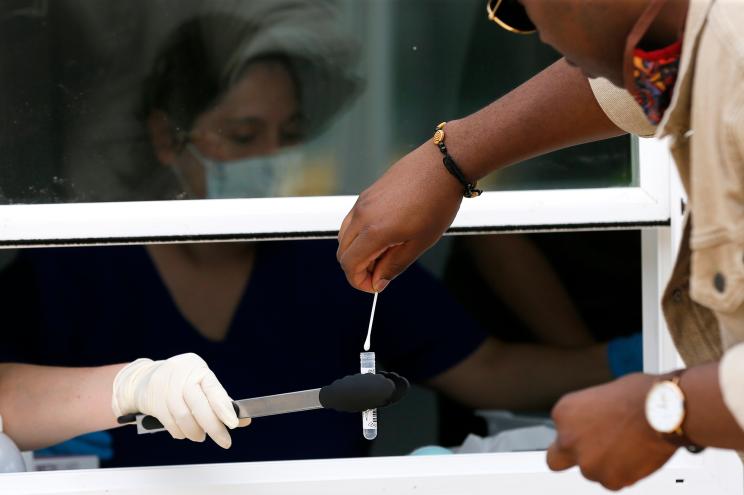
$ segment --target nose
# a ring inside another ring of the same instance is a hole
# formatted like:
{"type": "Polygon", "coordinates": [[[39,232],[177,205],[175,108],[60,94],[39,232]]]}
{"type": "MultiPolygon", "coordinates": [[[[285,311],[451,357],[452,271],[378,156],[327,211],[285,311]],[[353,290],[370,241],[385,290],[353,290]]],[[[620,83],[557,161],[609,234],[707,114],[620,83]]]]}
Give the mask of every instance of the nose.
{"type": "Polygon", "coordinates": [[[262,155],[272,155],[278,153],[282,147],[282,136],[279,128],[270,128],[265,134],[258,151],[262,155]]]}

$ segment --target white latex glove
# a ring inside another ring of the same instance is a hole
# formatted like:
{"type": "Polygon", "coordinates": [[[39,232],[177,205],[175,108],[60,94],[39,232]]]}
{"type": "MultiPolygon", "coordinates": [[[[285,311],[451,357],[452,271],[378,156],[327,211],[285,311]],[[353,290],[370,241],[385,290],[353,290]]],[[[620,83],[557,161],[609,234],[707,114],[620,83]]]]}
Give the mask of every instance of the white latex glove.
{"type": "Polygon", "coordinates": [[[176,440],[187,438],[196,442],[204,442],[207,433],[217,444],[226,449],[231,446],[231,438],[227,428],[232,429],[249,424],[250,420],[239,420],[233,408],[231,399],[203,359],[195,354],[189,353],[176,356],[164,361],[153,361],[149,359],[139,359],[129,364],[118,373],[113,384],[112,408],[116,417],[137,412],[156,417],[176,440]]]}

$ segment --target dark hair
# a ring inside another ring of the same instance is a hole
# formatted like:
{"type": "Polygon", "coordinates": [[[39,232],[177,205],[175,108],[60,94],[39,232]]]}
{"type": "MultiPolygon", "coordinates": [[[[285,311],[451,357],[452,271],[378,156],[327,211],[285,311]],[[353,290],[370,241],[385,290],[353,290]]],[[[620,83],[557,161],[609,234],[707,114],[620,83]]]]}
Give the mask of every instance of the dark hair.
{"type": "Polygon", "coordinates": [[[167,114],[176,135],[184,135],[189,132],[197,118],[216,104],[220,99],[252,64],[267,61],[280,62],[287,68],[297,88],[299,83],[289,57],[283,54],[263,54],[241,62],[240,67],[232,72],[227,70],[231,53],[225,40],[233,40],[237,43],[243,43],[258,32],[258,26],[237,18],[223,14],[210,14],[186,21],[169,37],[156,59],[151,72],[145,80],[139,118],[144,122],[153,111],[160,110],[167,114]],[[214,26],[222,26],[221,42],[215,43],[214,26]]]}

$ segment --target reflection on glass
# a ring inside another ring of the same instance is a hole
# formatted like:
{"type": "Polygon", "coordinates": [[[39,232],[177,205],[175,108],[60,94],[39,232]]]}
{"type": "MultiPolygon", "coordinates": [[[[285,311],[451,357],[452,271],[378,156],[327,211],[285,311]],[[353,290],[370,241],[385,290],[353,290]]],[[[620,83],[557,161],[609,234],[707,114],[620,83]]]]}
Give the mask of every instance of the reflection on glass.
{"type": "MultiPolygon", "coordinates": [[[[559,55],[535,36],[515,36],[487,21],[483,1],[469,0],[437,2],[435,10],[427,7],[432,4],[427,0],[408,0],[397,5],[398,24],[394,54],[396,71],[395,88],[395,105],[399,112],[396,122],[397,150],[410,151],[430,135],[437,123],[474,112],[506,93],[558,59],[559,55]]],[[[563,188],[612,187],[636,185],[636,179],[631,167],[630,138],[625,137],[551,153],[494,173],[478,184],[488,190],[513,190],[563,188]]]]}
{"type": "MultiPolygon", "coordinates": [[[[0,4],[0,88],[4,94],[0,115],[0,158],[3,174],[0,184],[0,203],[158,200],[162,199],[347,194],[359,192],[398,158],[429,137],[435,123],[469,113],[511,89],[557,57],[534,38],[510,37],[486,21],[481,0],[444,0],[429,8],[429,0],[228,0],[217,2],[202,0],[73,0],[37,1],[27,0],[0,4]]],[[[628,138],[556,153],[494,175],[485,182],[488,189],[627,186],[634,183],[628,138]]]]}
{"type": "MultiPolygon", "coordinates": [[[[360,81],[354,73],[355,41],[337,27],[340,10],[332,2],[262,1],[251,2],[231,1],[218,2],[161,0],[129,2],[63,0],[49,3],[45,10],[29,18],[16,3],[5,4],[4,25],[27,29],[33,45],[24,48],[52,53],[42,65],[43,74],[25,80],[28,72],[7,70],[3,84],[16,92],[10,100],[12,107],[29,107],[30,120],[8,108],[0,117],[27,140],[23,143],[7,138],[5,200],[10,202],[150,200],[183,197],[252,197],[294,193],[288,181],[298,182],[303,155],[278,153],[319,133],[358,90],[360,81]],[[24,170],[37,166],[38,174],[24,170]]],[[[21,66],[26,55],[19,47],[7,63],[21,66]]]]}
{"type": "MultiPolygon", "coordinates": [[[[321,126],[326,116],[302,102],[307,99],[338,105],[345,93],[328,94],[328,88],[318,88],[312,93],[313,77],[318,77],[325,59],[310,65],[302,61],[300,51],[309,50],[308,45],[284,44],[273,36],[272,27],[222,14],[211,14],[188,21],[178,28],[157,57],[154,66],[144,85],[142,114],[155,159],[149,170],[134,170],[136,179],[163,171],[176,180],[174,184],[182,197],[209,199],[276,196],[282,192],[282,180],[301,166],[303,157],[298,151],[286,152],[286,148],[302,143],[309,133],[321,126]]],[[[346,92],[353,89],[353,81],[348,81],[346,92]]]]}

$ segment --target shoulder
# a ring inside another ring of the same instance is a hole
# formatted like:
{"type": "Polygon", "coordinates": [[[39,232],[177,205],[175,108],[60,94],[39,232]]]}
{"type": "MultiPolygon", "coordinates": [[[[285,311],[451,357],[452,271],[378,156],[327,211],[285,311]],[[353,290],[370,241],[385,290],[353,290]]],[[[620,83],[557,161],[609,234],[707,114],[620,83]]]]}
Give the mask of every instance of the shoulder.
{"type": "Polygon", "coordinates": [[[708,18],[709,26],[706,31],[709,32],[720,40],[722,49],[726,52],[727,58],[741,70],[744,69],[744,31],[741,26],[744,26],[744,3],[740,0],[718,0],[711,8],[708,18]]]}
{"type": "Polygon", "coordinates": [[[143,246],[92,246],[87,247],[52,248],[32,249],[22,251],[19,258],[42,278],[73,277],[77,278],[84,275],[104,272],[109,273],[118,271],[132,273],[137,271],[138,262],[147,254],[143,246]]]}
{"type": "Polygon", "coordinates": [[[695,100],[699,100],[700,116],[704,109],[708,114],[707,118],[699,117],[701,123],[695,132],[707,132],[712,140],[716,141],[728,151],[736,152],[729,157],[733,162],[739,162],[744,156],[744,92],[740,90],[744,85],[744,29],[744,2],[737,0],[719,0],[712,6],[708,16],[708,24],[701,36],[700,44],[696,62],[695,100]]]}

